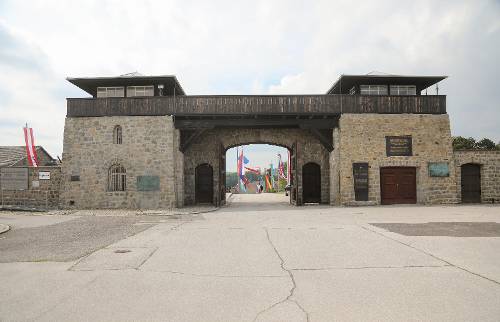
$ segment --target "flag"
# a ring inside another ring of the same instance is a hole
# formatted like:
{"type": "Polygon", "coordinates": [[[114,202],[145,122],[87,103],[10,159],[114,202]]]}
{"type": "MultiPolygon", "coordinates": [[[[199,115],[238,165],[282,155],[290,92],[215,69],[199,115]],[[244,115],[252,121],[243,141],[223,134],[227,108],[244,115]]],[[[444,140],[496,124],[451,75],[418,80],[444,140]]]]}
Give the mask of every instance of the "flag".
{"type": "Polygon", "coordinates": [[[243,167],[247,170],[254,173],[259,174],[260,174],[260,169],[259,167],[253,168],[247,167],[243,167]]]}
{"type": "Polygon", "coordinates": [[[281,158],[281,154],[278,154],[278,173],[279,177],[286,179],[287,179],[287,176],[285,176],[284,169],[284,164],[281,158]]]}
{"type": "Polygon", "coordinates": [[[287,172],[287,184],[290,185],[291,183],[291,154],[289,149],[288,151],[288,155],[287,172]]]}
{"type": "Polygon", "coordinates": [[[238,169],[238,176],[240,184],[240,187],[243,191],[246,191],[246,186],[249,182],[249,181],[246,177],[243,172],[243,164],[247,164],[249,161],[248,159],[244,157],[243,150],[243,148],[238,158],[238,165],[237,163],[238,169]],[[241,184],[241,183],[243,183],[243,187],[241,184]]]}
{"type": "Polygon", "coordinates": [[[38,166],[38,161],[35,144],[34,143],[34,139],[33,130],[34,129],[26,127],[23,128],[24,132],[27,156],[29,166],[36,167],[38,166]]]}

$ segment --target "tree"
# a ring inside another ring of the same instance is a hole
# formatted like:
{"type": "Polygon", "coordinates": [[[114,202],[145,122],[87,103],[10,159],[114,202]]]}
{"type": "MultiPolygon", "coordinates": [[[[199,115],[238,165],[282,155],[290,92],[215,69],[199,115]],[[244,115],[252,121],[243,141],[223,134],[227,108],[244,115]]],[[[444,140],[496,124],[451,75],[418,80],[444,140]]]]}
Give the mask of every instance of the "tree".
{"type": "Polygon", "coordinates": [[[485,150],[495,150],[496,148],[496,147],[495,143],[491,140],[487,138],[483,138],[475,144],[476,149],[485,150]]]}
{"type": "Polygon", "coordinates": [[[475,145],[476,145],[475,139],[471,137],[467,138],[465,138],[461,136],[455,136],[457,137],[453,137],[453,149],[456,150],[470,150],[475,149],[475,145]]]}

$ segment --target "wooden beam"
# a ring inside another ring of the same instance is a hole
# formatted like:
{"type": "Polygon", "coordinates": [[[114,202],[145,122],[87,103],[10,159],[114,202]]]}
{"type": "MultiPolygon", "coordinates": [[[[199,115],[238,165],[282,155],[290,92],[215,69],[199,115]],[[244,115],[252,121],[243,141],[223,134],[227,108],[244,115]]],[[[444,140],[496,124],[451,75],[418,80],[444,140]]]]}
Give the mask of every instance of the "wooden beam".
{"type": "Polygon", "coordinates": [[[318,139],[329,152],[331,152],[334,150],[333,141],[333,135],[332,130],[325,130],[321,131],[315,128],[309,128],[310,132],[318,139]]]}
{"type": "Polygon", "coordinates": [[[183,137],[186,137],[181,134],[181,141],[179,146],[179,150],[182,152],[185,152],[194,141],[197,138],[203,134],[207,129],[199,129],[194,131],[193,132],[193,133],[186,138],[184,140],[183,137]]]}

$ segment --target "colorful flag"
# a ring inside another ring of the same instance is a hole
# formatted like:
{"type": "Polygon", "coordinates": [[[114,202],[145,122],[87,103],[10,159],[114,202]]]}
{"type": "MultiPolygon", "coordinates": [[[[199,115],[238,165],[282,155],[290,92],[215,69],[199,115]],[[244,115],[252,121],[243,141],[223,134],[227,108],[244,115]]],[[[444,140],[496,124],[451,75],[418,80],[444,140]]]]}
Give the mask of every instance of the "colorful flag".
{"type": "Polygon", "coordinates": [[[23,128],[24,132],[25,142],[26,146],[27,156],[29,166],[36,167],[38,166],[38,159],[36,151],[36,149],[34,141],[33,129],[32,128],[28,128],[26,124],[26,127],[23,128]]]}
{"type": "Polygon", "coordinates": [[[248,167],[243,167],[247,170],[254,173],[259,174],[260,174],[260,168],[258,167],[254,168],[248,167]]]}
{"type": "Polygon", "coordinates": [[[284,164],[281,158],[281,154],[278,154],[278,173],[279,177],[286,179],[287,179],[287,177],[284,172],[284,164]]]}

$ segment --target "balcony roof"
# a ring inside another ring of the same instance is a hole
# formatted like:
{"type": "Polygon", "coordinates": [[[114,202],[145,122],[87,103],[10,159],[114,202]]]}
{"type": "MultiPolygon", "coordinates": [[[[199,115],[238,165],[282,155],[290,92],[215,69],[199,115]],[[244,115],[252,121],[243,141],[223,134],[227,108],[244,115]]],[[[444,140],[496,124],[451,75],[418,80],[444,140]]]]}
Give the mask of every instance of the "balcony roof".
{"type": "Polygon", "coordinates": [[[327,94],[348,94],[350,89],[354,86],[361,85],[416,85],[418,93],[423,90],[447,78],[447,76],[415,76],[403,75],[377,74],[370,73],[366,75],[341,75],[328,91],[327,94]]]}
{"type": "Polygon", "coordinates": [[[94,97],[96,97],[97,87],[133,86],[164,85],[164,90],[167,95],[173,95],[175,90],[175,95],[186,95],[182,87],[178,81],[175,75],[146,76],[136,73],[125,74],[125,75],[110,77],[86,77],[76,78],[68,77],[67,80],[94,97]]]}

